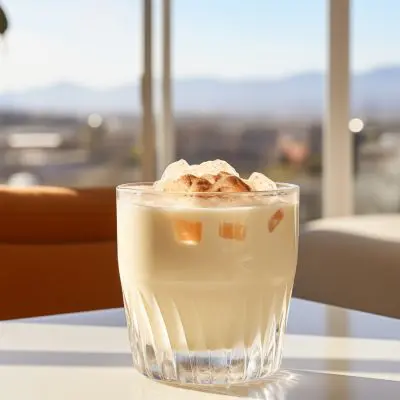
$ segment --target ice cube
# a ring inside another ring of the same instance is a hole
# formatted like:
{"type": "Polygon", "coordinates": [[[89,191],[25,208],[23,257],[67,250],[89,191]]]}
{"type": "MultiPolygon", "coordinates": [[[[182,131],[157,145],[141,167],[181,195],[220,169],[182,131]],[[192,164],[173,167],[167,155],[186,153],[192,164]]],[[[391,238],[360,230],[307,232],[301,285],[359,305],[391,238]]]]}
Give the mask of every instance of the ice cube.
{"type": "Polygon", "coordinates": [[[270,179],[263,174],[258,172],[253,172],[249,178],[249,179],[245,182],[251,187],[252,191],[261,191],[276,190],[277,186],[275,182],[270,179]]]}
{"type": "Polygon", "coordinates": [[[202,223],[199,221],[175,220],[173,222],[174,231],[176,240],[184,244],[195,245],[201,241],[202,237],[202,223]]]}
{"type": "Polygon", "coordinates": [[[245,239],[246,233],[246,229],[245,225],[238,223],[234,223],[224,222],[220,224],[219,229],[219,236],[225,239],[232,239],[242,241],[245,239]]]}
{"type": "Polygon", "coordinates": [[[268,226],[269,232],[273,232],[283,219],[284,217],[284,213],[283,209],[278,209],[270,218],[268,224],[268,226]]]}

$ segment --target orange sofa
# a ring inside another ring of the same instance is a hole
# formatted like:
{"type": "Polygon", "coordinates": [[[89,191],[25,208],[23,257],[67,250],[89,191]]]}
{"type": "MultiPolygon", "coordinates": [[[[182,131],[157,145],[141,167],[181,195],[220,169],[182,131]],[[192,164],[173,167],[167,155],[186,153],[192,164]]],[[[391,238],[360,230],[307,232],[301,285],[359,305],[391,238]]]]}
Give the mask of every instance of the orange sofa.
{"type": "MultiPolygon", "coordinates": [[[[0,187],[0,319],[6,319],[117,307],[123,305],[117,265],[116,243],[115,188],[75,189],[42,187],[23,189],[0,187]]],[[[342,221],[322,221],[308,224],[301,234],[298,267],[294,291],[296,297],[399,318],[398,271],[395,254],[398,249],[397,242],[385,244],[383,240],[374,240],[378,246],[364,244],[361,251],[356,249],[364,242],[362,237],[348,234],[360,224],[364,233],[363,217],[355,217],[342,221]],[[336,229],[338,223],[343,225],[341,229],[336,229]],[[384,251],[389,245],[392,251],[384,251]],[[375,274],[373,266],[378,267],[375,274]],[[376,301],[378,292],[380,301],[376,301]],[[327,258],[328,253],[333,255],[327,258]]],[[[393,217],[388,225],[395,231],[395,221],[393,217]]],[[[384,224],[379,223],[382,229],[386,229],[384,224]]]]}
{"type": "Polygon", "coordinates": [[[18,189],[3,187],[0,191],[0,320],[40,315],[81,311],[122,306],[122,300],[118,272],[116,250],[115,189],[106,188],[92,189],[74,189],[43,187],[18,189]]]}

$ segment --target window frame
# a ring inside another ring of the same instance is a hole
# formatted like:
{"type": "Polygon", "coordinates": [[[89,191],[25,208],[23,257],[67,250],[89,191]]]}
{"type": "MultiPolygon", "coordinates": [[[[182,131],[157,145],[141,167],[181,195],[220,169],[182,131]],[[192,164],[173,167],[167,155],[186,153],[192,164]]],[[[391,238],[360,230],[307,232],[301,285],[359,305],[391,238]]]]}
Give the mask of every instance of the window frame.
{"type": "Polygon", "coordinates": [[[348,128],[349,118],[349,112],[350,52],[350,12],[351,0],[328,0],[327,32],[328,46],[328,61],[327,65],[325,113],[323,119],[323,152],[322,163],[323,167],[322,180],[322,218],[352,215],[354,211],[354,187],[353,164],[353,138],[348,128]]]}
{"type": "Polygon", "coordinates": [[[143,48],[143,62],[140,86],[142,110],[141,142],[142,146],[142,182],[149,182],[154,181],[156,177],[156,144],[154,116],[153,81],[153,4],[153,0],[143,0],[142,7],[143,5],[143,40],[142,44],[143,48]]]}

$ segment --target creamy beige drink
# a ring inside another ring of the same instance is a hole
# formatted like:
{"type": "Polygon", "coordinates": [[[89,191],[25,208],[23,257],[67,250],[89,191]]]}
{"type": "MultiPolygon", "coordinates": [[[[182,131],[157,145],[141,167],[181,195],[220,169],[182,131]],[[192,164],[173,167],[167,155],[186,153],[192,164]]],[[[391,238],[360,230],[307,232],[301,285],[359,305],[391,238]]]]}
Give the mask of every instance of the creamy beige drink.
{"type": "Polygon", "coordinates": [[[217,161],[205,171],[196,167],[168,175],[152,186],[122,186],[118,192],[118,256],[121,280],[130,332],[135,364],[143,373],[163,379],[202,383],[219,383],[221,373],[231,382],[247,380],[274,372],[280,366],[281,344],[293,283],[297,258],[298,191],[295,186],[277,186],[267,178],[255,173],[248,182],[237,176],[236,171],[217,161]],[[196,365],[204,357],[210,357],[210,378],[196,377],[196,365]],[[239,376],[232,368],[235,357],[240,360],[239,376]],[[177,360],[187,356],[185,374],[177,360]],[[258,365],[252,367],[248,364],[254,352],[258,365]],[[169,373],[165,372],[166,360],[169,373]],[[214,380],[211,369],[216,373],[214,380]],[[213,367],[211,359],[216,360],[213,367]]]}

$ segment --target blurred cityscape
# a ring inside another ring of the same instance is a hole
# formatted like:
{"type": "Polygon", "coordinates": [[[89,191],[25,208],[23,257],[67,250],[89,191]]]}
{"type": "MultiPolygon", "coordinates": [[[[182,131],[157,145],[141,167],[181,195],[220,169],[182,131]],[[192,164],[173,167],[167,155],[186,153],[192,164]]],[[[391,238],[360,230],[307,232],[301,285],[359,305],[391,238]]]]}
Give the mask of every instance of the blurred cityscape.
{"type": "MultiPolygon", "coordinates": [[[[42,185],[72,186],[76,187],[107,186],[141,179],[140,161],[141,153],[139,116],[89,114],[83,117],[71,116],[67,114],[2,111],[0,115],[0,184],[19,186],[42,185]]],[[[321,215],[322,127],[319,118],[283,119],[272,119],[250,116],[206,115],[179,115],[175,122],[177,137],[177,157],[185,159],[192,163],[218,158],[227,160],[244,176],[254,171],[264,172],[274,180],[295,182],[301,185],[302,193],[301,222],[317,218],[321,215]]],[[[354,170],[356,182],[356,208],[358,213],[385,212],[400,212],[400,120],[391,119],[362,121],[354,118],[349,125],[349,133],[354,137],[354,170]]]]}
{"type": "MultiPolygon", "coordinates": [[[[301,222],[321,217],[322,129],[326,75],[326,25],[327,3],[311,1],[249,2],[227,0],[175,1],[172,9],[172,48],[173,92],[176,138],[176,156],[192,163],[218,158],[227,160],[244,176],[254,171],[264,172],[274,180],[295,182],[301,185],[301,222]]],[[[22,186],[45,185],[82,187],[109,186],[141,180],[141,90],[143,26],[142,2],[126,0],[46,1],[47,18],[34,2],[24,0],[0,1],[10,21],[8,34],[0,39],[0,185],[22,186]]],[[[352,0],[352,35],[351,118],[348,129],[354,144],[355,203],[357,213],[385,213],[400,212],[400,60],[396,51],[398,38],[395,0],[371,2],[352,0]],[[374,29],[370,28],[369,20],[374,20],[374,29]]],[[[158,40],[154,39],[154,96],[158,101],[159,77],[158,40]]],[[[161,2],[155,2],[154,15],[161,15],[161,2]]],[[[155,27],[161,22],[155,17],[155,27]]]]}

